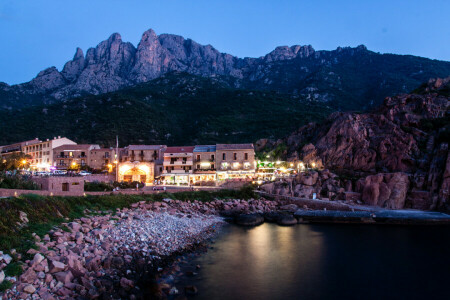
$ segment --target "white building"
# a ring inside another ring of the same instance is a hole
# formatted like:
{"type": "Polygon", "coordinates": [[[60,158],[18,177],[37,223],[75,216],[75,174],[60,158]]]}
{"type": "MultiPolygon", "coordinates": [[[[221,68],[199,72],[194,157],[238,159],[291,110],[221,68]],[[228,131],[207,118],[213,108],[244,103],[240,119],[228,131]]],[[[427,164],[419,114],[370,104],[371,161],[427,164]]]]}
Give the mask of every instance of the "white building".
{"type": "Polygon", "coordinates": [[[31,160],[30,167],[35,170],[42,171],[49,171],[54,162],[53,149],[60,146],[70,144],[75,145],[77,143],[65,137],[58,136],[50,140],[48,139],[32,145],[24,146],[22,151],[26,154],[31,156],[31,160]]]}

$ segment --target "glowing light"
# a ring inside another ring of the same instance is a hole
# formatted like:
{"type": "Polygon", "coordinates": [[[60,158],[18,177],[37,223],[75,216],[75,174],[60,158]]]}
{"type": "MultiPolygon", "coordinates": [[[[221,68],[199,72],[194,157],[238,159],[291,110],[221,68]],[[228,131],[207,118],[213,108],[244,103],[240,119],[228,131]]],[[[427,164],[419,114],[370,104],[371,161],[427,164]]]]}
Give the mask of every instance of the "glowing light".
{"type": "Polygon", "coordinates": [[[28,162],[26,160],[22,160],[22,164],[26,164],[28,162]]]}
{"type": "Polygon", "coordinates": [[[291,163],[290,166],[293,167],[294,165],[295,164],[291,163]]]}
{"type": "Polygon", "coordinates": [[[203,167],[209,167],[210,165],[211,164],[207,162],[203,162],[199,164],[203,167]]]}
{"type": "Polygon", "coordinates": [[[76,167],[75,166],[78,164],[76,162],[72,162],[72,166],[76,167]]]}
{"type": "Polygon", "coordinates": [[[276,161],[276,164],[281,164],[281,161],[276,161]]]}
{"type": "Polygon", "coordinates": [[[313,169],[314,167],[315,169],[316,165],[313,161],[312,166],[313,169]]]}
{"type": "Polygon", "coordinates": [[[270,155],[267,155],[266,158],[270,158],[270,155]]]}

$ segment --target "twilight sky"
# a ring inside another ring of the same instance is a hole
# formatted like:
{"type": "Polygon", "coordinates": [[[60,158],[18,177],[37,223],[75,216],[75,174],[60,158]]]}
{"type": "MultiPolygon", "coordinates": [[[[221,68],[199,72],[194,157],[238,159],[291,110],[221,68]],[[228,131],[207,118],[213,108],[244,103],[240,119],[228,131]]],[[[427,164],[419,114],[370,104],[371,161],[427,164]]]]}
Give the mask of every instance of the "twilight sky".
{"type": "Polygon", "coordinates": [[[50,0],[0,0],[0,81],[13,84],[29,81],[45,68],[55,65],[60,71],[65,62],[73,58],[77,45],[85,51],[90,47],[94,47],[101,41],[106,39],[114,32],[120,33],[124,41],[130,41],[136,46],[145,30],[153,28],[157,34],[170,33],[190,38],[202,44],[210,44],[220,51],[241,57],[256,57],[264,55],[279,45],[310,44],[317,50],[331,50],[341,46],[356,46],[364,43],[370,50],[383,53],[409,54],[450,61],[450,0],[365,0],[361,1],[351,0],[332,1],[320,0],[238,0],[207,0],[164,0],[158,1],[122,0],[82,0],[72,1],[50,0]]]}

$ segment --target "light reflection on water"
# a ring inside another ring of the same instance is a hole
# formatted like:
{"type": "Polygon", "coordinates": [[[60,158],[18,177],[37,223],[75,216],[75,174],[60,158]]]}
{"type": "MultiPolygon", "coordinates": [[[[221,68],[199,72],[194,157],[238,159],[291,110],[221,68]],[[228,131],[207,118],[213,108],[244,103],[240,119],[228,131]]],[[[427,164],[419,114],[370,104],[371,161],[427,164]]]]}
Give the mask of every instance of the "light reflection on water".
{"type": "Polygon", "coordinates": [[[214,245],[214,248],[193,261],[192,265],[200,264],[202,268],[196,278],[184,278],[184,284],[192,284],[198,286],[199,292],[195,299],[334,299],[340,298],[351,299],[438,299],[447,294],[445,287],[449,279],[450,259],[448,253],[450,237],[448,227],[388,227],[341,225],[299,225],[292,227],[283,227],[271,224],[264,224],[254,228],[228,226],[214,245]]]}

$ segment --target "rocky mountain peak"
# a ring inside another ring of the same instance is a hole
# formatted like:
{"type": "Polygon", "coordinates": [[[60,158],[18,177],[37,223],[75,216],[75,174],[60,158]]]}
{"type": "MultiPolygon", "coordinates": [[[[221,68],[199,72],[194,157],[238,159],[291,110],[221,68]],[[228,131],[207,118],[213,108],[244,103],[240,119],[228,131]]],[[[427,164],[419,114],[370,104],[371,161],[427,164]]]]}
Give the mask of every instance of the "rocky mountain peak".
{"type": "Polygon", "coordinates": [[[264,60],[268,62],[292,59],[298,57],[308,57],[313,54],[315,52],[314,48],[310,45],[303,46],[299,45],[295,45],[290,47],[288,46],[281,46],[277,47],[271,52],[265,56],[264,55],[264,60]]]}

